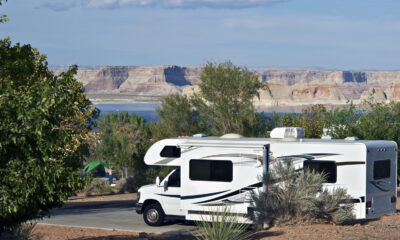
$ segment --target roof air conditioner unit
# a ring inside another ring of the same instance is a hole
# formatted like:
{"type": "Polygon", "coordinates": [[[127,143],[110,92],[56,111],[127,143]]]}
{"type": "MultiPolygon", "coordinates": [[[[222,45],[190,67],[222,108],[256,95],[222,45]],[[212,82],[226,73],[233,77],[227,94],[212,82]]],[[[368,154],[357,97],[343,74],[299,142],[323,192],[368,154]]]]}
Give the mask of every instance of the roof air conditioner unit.
{"type": "Polygon", "coordinates": [[[270,134],[271,138],[279,139],[290,138],[300,139],[305,137],[304,129],[300,127],[281,127],[279,128],[274,128],[271,132],[270,134]]]}

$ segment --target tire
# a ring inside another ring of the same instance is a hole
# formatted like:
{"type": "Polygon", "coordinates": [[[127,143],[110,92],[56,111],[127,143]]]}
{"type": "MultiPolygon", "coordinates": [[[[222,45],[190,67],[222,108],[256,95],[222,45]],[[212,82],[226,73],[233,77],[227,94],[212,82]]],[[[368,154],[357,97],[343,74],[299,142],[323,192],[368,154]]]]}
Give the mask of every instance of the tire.
{"type": "Polygon", "coordinates": [[[151,204],[145,207],[143,214],[143,218],[146,224],[147,224],[150,226],[161,226],[163,223],[165,215],[164,211],[162,209],[161,205],[157,203],[153,204],[151,204]]]}

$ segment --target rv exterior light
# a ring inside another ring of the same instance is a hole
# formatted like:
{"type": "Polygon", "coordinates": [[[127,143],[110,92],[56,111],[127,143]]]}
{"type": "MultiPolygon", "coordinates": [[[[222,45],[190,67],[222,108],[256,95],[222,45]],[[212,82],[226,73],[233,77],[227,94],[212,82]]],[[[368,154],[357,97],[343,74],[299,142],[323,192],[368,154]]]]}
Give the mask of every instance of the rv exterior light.
{"type": "Polygon", "coordinates": [[[281,139],[288,138],[294,138],[299,139],[304,138],[304,129],[299,127],[283,127],[279,128],[274,128],[271,132],[270,134],[271,138],[281,139]]]}

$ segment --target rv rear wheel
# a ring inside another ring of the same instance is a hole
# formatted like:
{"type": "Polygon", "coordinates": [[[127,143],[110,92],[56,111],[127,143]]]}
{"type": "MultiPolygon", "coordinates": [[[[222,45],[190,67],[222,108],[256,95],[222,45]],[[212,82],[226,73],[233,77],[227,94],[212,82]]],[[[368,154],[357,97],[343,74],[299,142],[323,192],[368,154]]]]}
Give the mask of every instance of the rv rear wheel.
{"type": "Polygon", "coordinates": [[[165,215],[160,204],[156,204],[158,203],[154,204],[151,204],[145,207],[143,214],[144,221],[149,225],[152,226],[158,226],[162,225],[164,218],[165,215]]]}

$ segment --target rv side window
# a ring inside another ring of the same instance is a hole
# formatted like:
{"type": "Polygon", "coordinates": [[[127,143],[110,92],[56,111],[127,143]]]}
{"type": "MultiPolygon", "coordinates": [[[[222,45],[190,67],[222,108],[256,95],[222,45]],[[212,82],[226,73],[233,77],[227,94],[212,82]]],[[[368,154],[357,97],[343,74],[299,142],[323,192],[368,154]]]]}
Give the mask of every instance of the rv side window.
{"type": "Polygon", "coordinates": [[[310,160],[304,161],[303,166],[304,170],[305,169],[313,170],[319,173],[325,173],[326,175],[326,182],[329,183],[336,183],[337,179],[337,166],[335,161],[308,161],[310,160]]]}
{"type": "Polygon", "coordinates": [[[223,160],[224,161],[210,160],[190,160],[189,167],[189,178],[192,180],[203,181],[232,182],[233,170],[233,165],[231,161],[227,161],[223,160]]]}
{"type": "Polygon", "coordinates": [[[180,168],[177,168],[174,173],[171,174],[168,179],[168,187],[179,187],[181,186],[180,175],[180,168]]]}
{"type": "Polygon", "coordinates": [[[383,160],[379,161],[375,161],[374,164],[373,174],[374,180],[382,179],[391,177],[390,176],[390,164],[391,164],[390,160],[383,160]]]}
{"type": "Polygon", "coordinates": [[[179,158],[181,155],[181,149],[175,146],[165,146],[162,150],[160,154],[161,157],[170,157],[179,158]]]}

